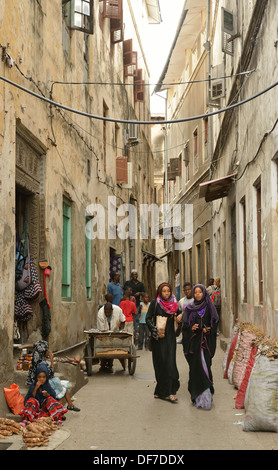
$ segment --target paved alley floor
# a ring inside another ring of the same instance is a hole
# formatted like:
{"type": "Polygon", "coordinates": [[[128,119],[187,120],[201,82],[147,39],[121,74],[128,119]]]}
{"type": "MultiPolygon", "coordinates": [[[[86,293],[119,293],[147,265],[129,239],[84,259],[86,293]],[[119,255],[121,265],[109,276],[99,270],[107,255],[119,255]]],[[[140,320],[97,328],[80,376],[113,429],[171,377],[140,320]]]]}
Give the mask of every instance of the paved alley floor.
{"type": "Polygon", "coordinates": [[[55,450],[89,450],[93,451],[124,450],[228,450],[278,450],[278,434],[267,432],[243,432],[244,410],[236,410],[234,397],[237,390],[223,376],[222,362],[225,355],[218,342],[218,347],[213,362],[213,371],[215,390],[213,408],[209,411],[197,409],[192,405],[187,389],[188,375],[188,367],[182,352],[182,345],[177,344],[177,362],[180,374],[181,387],[178,393],[178,403],[174,404],[153,398],[155,382],[151,353],[147,351],[138,351],[138,358],[134,376],[130,376],[127,371],[123,371],[119,361],[114,361],[114,374],[99,372],[99,365],[93,366],[93,373],[88,382],[75,396],[77,406],[81,408],[80,412],[68,412],[63,429],[69,434],[55,450]]]}

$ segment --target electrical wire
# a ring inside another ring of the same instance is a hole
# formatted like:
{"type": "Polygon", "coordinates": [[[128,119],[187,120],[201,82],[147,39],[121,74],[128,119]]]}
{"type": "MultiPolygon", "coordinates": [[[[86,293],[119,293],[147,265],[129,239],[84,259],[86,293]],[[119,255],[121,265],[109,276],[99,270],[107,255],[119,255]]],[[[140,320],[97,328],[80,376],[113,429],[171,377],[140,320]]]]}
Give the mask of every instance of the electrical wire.
{"type": "Polygon", "coordinates": [[[230,78],[243,75],[248,75],[256,71],[254,69],[225,76],[215,77],[211,77],[206,79],[194,80],[176,82],[164,83],[154,83],[156,84],[145,83],[133,82],[135,83],[117,82],[77,82],[55,81],[50,81],[52,84],[52,86],[56,84],[75,85],[99,85],[122,86],[135,86],[154,87],[159,85],[164,87],[171,86],[200,83],[230,78]]]}
{"type": "Polygon", "coordinates": [[[267,137],[273,132],[275,128],[278,123],[278,118],[277,118],[271,130],[265,133],[260,143],[256,153],[252,159],[246,164],[240,176],[233,179],[233,181],[238,181],[242,178],[246,171],[249,165],[253,163],[257,158],[260,152],[267,137]]]}
{"type": "MultiPolygon", "coordinates": [[[[68,125],[75,129],[80,138],[81,138],[90,151],[93,152],[98,161],[98,157],[93,148],[86,142],[84,138],[75,127],[75,126],[79,127],[83,131],[91,137],[99,141],[102,141],[98,137],[92,134],[85,129],[72,119],[73,118],[69,115],[66,117],[72,121],[72,123],[68,123],[68,125]]],[[[36,82],[31,76],[27,76],[20,68],[15,61],[15,66],[22,76],[33,84],[44,97],[45,95],[39,86],[36,82]]],[[[184,147],[185,144],[189,143],[194,140],[193,138],[191,139],[187,139],[183,142],[167,149],[168,152],[172,150],[176,150],[177,148],[184,147]]],[[[246,74],[248,79],[251,73],[256,71],[255,70],[243,72],[236,74],[224,77],[219,77],[215,79],[224,78],[228,78],[233,76],[242,75],[246,74]]],[[[51,87],[50,98],[52,98],[53,90],[53,86],[55,83],[60,84],[72,83],[73,84],[79,84],[76,82],[69,82],[53,81],[51,87]]],[[[160,153],[164,153],[166,150],[153,150],[152,154],[160,153]]],[[[148,152],[137,151],[137,156],[147,154],[150,152],[148,152]]],[[[124,151],[124,148],[120,147],[116,147],[117,151],[118,150],[124,151]]],[[[52,123],[52,118],[51,120],[51,126],[53,137],[54,133],[52,123]]],[[[108,146],[115,148],[115,145],[107,143],[108,146]]],[[[240,91],[239,90],[233,100],[234,101],[237,97],[240,91]]],[[[86,84],[92,82],[80,82],[80,84],[86,84]]],[[[223,158],[222,157],[218,157],[217,161],[223,158]]],[[[66,120],[64,115],[62,115],[63,119],[66,120]]],[[[61,109],[56,110],[61,113],[61,109]]],[[[247,82],[245,81],[241,88],[247,82]]],[[[205,134],[204,130],[201,134],[205,134]]],[[[0,43],[0,47],[4,48],[3,47],[0,43]]],[[[53,117],[52,112],[51,113],[51,117],[53,117]]],[[[110,84],[108,83],[101,83],[104,84],[110,84]]],[[[195,83],[193,81],[189,83],[195,83]]],[[[53,143],[55,144],[55,138],[53,143]]],[[[207,165],[207,163],[204,164],[207,165]]]]}
{"type": "MultiPolygon", "coordinates": [[[[166,86],[164,87],[199,83],[208,82],[235,77],[243,75],[248,75],[256,71],[256,69],[252,69],[234,74],[226,75],[218,77],[210,77],[205,79],[184,81],[165,83],[164,82],[158,83],[149,83],[141,82],[143,83],[135,82],[137,83],[115,82],[72,82],[49,80],[50,83],[52,83],[51,87],[52,91],[55,84],[78,85],[99,85],[122,86],[140,86],[147,87],[166,86]]],[[[23,76],[34,84],[43,95],[44,95],[35,81],[31,77],[27,77],[20,69],[17,63],[13,62],[15,66],[23,76]]],[[[6,47],[0,44],[0,48],[5,51],[5,55],[11,59],[13,58],[6,52],[6,47]]]]}
{"type": "Polygon", "coordinates": [[[187,122],[191,121],[205,118],[211,116],[220,114],[227,111],[238,107],[244,104],[253,100],[266,93],[278,85],[278,82],[276,82],[270,86],[254,95],[250,97],[221,109],[207,113],[195,116],[173,120],[155,121],[147,121],[129,120],[113,118],[95,115],[71,108],[40,95],[18,84],[0,75],[0,79],[7,83],[25,92],[50,104],[59,108],[64,109],[70,112],[87,117],[94,119],[99,120],[110,122],[116,122],[126,124],[156,125],[169,124],[173,124],[183,122],[187,122]]]}

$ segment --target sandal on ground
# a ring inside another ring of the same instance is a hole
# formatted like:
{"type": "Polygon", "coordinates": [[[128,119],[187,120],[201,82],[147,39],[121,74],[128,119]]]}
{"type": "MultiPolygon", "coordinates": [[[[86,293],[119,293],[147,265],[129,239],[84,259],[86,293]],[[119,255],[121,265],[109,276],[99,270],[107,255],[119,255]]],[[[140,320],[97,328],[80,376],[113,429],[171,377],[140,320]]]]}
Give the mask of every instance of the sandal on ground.
{"type": "Polygon", "coordinates": [[[80,409],[76,407],[72,406],[67,406],[67,409],[71,411],[76,411],[76,412],[80,411],[80,409]]]}
{"type": "Polygon", "coordinates": [[[176,397],[173,395],[169,395],[169,396],[164,398],[164,400],[168,401],[172,403],[177,403],[178,401],[177,397],[176,397]]]}
{"type": "Polygon", "coordinates": [[[28,421],[24,420],[23,421],[19,423],[21,427],[22,426],[24,428],[26,428],[28,423],[28,421]]]}

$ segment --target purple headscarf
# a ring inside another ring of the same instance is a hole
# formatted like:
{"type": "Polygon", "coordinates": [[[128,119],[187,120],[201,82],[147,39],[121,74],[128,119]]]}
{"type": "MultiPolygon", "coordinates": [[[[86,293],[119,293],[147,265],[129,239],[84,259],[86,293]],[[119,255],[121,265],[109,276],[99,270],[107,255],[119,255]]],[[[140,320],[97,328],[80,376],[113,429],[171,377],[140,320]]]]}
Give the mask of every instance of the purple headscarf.
{"type": "Polygon", "coordinates": [[[193,289],[193,293],[194,301],[193,303],[186,306],[183,313],[183,321],[191,326],[194,324],[195,314],[204,310],[208,307],[210,311],[211,317],[211,327],[213,326],[214,322],[218,322],[219,318],[218,314],[214,305],[211,300],[209,295],[204,285],[200,284],[196,284],[193,289]],[[197,287],[201,289],[203,293],[203,298],[199,301],[195,300],[194,292],[197,287]]]}

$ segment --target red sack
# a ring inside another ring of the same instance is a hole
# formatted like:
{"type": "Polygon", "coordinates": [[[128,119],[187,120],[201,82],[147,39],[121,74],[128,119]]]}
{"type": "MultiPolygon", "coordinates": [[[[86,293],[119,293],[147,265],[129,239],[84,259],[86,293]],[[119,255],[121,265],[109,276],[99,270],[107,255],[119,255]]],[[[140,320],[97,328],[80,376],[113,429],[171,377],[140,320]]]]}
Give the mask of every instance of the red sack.
{"type": "Polygon", "coordinates": [[[237,409],[242,409],[244,408],[244,404],[245,396],[249,380],[255,360],[256,355],[258,350],[257,346],[253,345],[251,350],[249,359],[248,364],[246,368],[245,374],[240,386],[240,387],[237,393],[235,407],[237,409]]]}
{"type": "Polygon", "coordinates": [[[10,388],[6,387],[4,387],[4,392],[6,400],[8,406],[15,415],[18,415],[23,408],[24,406],[24,398],[20,393],[18,385],[13,383],[14,384],[11,384],[10,388]]]}
{"type": "Polygon", "coordinates": [[[225,371],[224,372],[224,378],[228,378],[228,371],[231,360],[232,360],[235,349],[237,343],[239,332],[237,332],[234,337],[230,346],[230,347],[227,358],[226,367],[225,371]]]}

